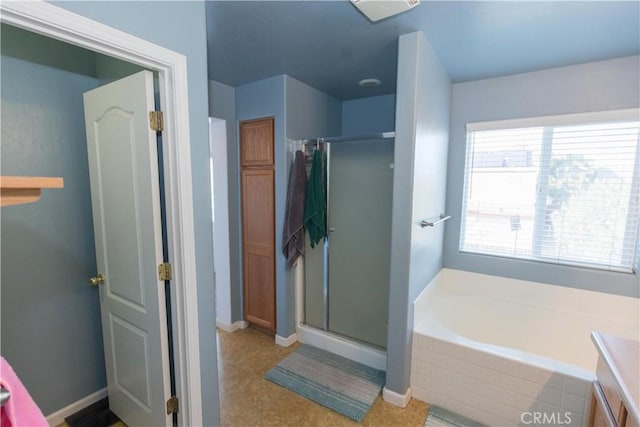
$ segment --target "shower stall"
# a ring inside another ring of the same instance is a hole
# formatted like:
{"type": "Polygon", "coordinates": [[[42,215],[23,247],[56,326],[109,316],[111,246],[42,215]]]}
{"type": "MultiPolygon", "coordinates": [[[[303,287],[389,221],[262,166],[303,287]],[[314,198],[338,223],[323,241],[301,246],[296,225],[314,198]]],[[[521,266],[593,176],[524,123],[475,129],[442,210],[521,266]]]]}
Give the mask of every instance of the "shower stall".
{"type": "Polygon", "coordinates": [[[351,137],[321,138],[302,141],[306,153],[317,149],[325,152],[326,238],[313,248],[306,242],[301,297],[302,309],[298,337],[300,341],[315,345],[380,369],[385,369],[386,358],[392,199],[393,194],[394,132],[351,137]]]}

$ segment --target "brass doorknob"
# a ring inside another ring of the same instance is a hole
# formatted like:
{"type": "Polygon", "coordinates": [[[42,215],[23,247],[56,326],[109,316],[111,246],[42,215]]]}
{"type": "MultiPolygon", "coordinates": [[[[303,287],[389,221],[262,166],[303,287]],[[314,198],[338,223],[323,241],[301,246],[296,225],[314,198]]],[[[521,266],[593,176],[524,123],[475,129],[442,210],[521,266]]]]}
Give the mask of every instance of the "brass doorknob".
{"type": "Polygon", "coordinates": [[[105,279],[104,275],[102,274],[98,274],[98,276],[90,278],[89,281],[89,285],[93,287],[97,287],[99,285],[104,285],[105,279]]]}

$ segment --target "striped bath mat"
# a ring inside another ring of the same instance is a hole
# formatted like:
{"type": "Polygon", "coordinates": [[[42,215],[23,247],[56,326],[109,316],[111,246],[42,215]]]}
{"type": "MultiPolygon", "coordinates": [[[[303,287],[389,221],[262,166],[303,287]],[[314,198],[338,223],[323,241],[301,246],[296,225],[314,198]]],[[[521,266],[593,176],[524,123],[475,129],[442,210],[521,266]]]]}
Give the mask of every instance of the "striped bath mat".
{"type": "Polygon", "coordinates": [[[483,425],[474,421],[459,415],[458,415],[440,407],[430,405],[425,423],[425,427],[483,427],[483,425]]]}
{"type": "Polygon", "coordinates": [[[265,378],[302,396],[331,409],[357,422],[362,420],[375,400],[385,382],[385,372],[361,364],[308,345],[302,345],[265,375],[265,378]]]}

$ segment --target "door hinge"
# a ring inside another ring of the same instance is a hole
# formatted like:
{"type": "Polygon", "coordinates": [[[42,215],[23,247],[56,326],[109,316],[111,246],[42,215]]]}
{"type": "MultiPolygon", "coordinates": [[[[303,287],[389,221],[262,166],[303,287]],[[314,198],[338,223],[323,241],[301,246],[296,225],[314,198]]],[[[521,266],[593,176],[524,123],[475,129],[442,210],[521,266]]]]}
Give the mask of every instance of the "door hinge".
{"type": "Polygon", "coordinates": [[[149,120],[151,129],[157,132],[160,132],[164,130],[164,126],[163,113],[162,111],[150,111],[149,114],[149,120]]]}
{"type": "Polygon", "coordinates": [[[171,264],[169,263],[163,263],[158,265],[158,280],[164,281],[171,280],[172,280],[172,271],[171,264]]]}
{"type": "Polygon", "coordinates": [[[179,402],[177,397],[176,396],[172,396],[171,398],[167,400],[166,405],[167,411],[167,415],[176,414],[179,412],[179,402]]]}

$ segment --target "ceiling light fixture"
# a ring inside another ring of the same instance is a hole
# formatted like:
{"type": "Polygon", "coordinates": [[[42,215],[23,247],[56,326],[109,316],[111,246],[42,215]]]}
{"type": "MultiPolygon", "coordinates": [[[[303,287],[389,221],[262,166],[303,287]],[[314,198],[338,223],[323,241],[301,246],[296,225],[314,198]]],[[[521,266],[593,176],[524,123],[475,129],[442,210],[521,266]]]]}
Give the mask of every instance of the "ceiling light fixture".
{"type": "Polygon", "coordinates": [[[352,4],[370,20],[373,22],[404,12],[413,8],[419,4],[421,0],[350,0],[352,4]]]}
{"type": "Polygon", "coordinates": [[[360,80],[358,84],[362,87],[368,88],[372,87],[376,87],[380,85],[381,84],[381,80],[374,78],[368,78],[360,80]]]}

